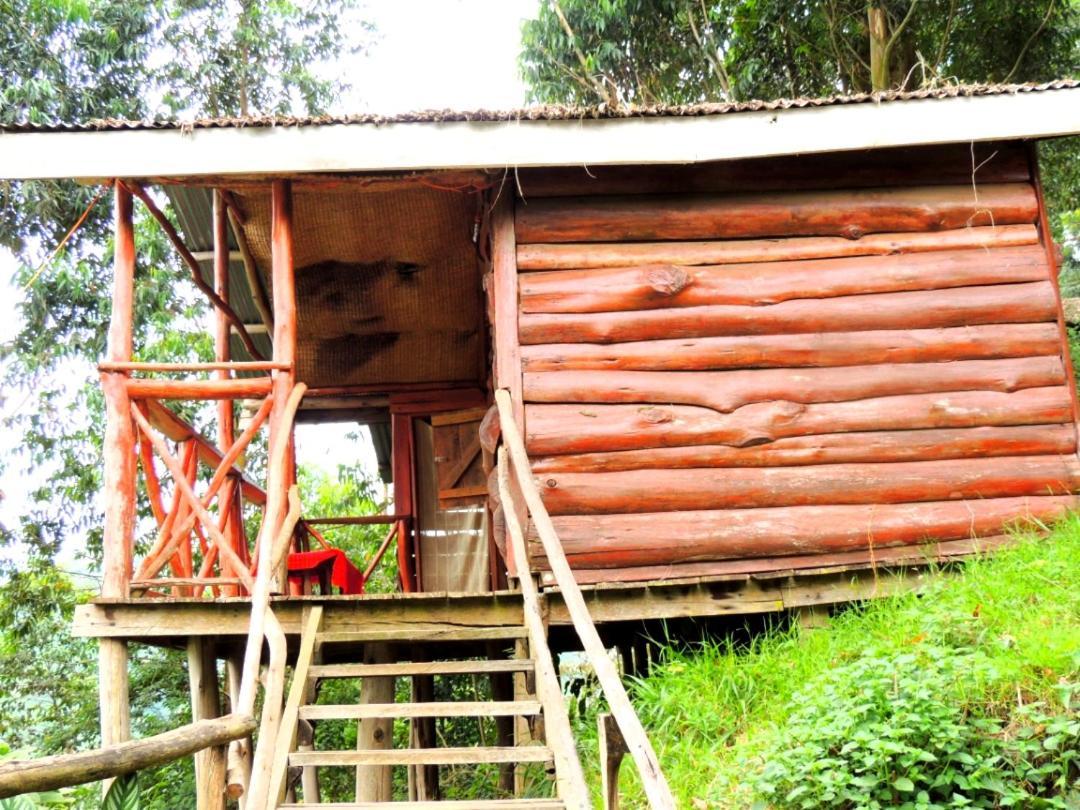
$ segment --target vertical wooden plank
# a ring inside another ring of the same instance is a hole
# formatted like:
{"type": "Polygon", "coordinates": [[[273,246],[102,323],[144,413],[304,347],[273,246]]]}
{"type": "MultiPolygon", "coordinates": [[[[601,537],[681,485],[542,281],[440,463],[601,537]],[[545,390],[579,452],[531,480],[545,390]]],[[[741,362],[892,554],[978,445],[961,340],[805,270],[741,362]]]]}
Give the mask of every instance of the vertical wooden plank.
{"type": "MultiPolygon", "coordinates": [[[[392,802],[392,767],[385,765],[358,765],[356,769],[356,783],[355,796],[356,802],[392,802]]],[[[393,720],[386,718],[367,718],[359,721],[356,750],[383,750],[393,748],[393,720]]],[[[394,703],[395,681],[394,677],[364,677],[361,682],[359,704],[394,703]]],[[[362,663],[390,663],[392,659],[390,645],[383,643],[365,644],[362,663]]]]}
{"type": "Polygon", "coordinates": [[[1077,425],[1080,436],[1080,401],[1078,397],[1076,378],[1070,351],[1059,283],[1060,266],[1058,252],[1052,239],[1038,161],[1037,144],[1031,141],[1028,145],[1029,166],[1037,197],[1039,215],[1037,224],[1041,242],[1045,250],[1049,274],[1057,305],[1057,320],[1062,348],[1062,358],[1066,373],[1073,413],[1073,422],[1077,425]]]}
{"type": "Polygon", "coordinates": [[[503,188],[493,210],[491,227],[492,243],[495,360],[495,387],[509,390],[515,404],[514,417],[520,431],[525,435],[521,361],[518,329],[519,301],[513,193],[507,188],[503,188]]]}
{"type": "MultiPolygon", "coordinates": [[[[187,652],[193,721],[215,718],[221,716],[219,688],[216,659],[212,645],[208,640],[194,637],[188,639],[187,652]]],[[[226,747],[219,746],[201,750],[194,755],[195,769],[196,799],[198,810],[226,810],[226,747]]]]}
{"type": "MultiPolygon", "coordinates": [[[[108,598],[126,598],[132,573],[132,554],[135,511],[136,440],[123,373],[103,373],[101,379],[105,397],[107,422],[103,449],[105,498],[102,596],[108,598]]],[[[123,362],[131,360],[133,344],[132,326],[133,316],[135,249],[131,194],[119,181],[114,186],[115,242],[112,308],[108,342],[107,360],[123,362]]],[[[130,740],[130,718],[127,643],[119,640],[103,639],[99,642],[99,692],[102,746],[130,740]]]]}

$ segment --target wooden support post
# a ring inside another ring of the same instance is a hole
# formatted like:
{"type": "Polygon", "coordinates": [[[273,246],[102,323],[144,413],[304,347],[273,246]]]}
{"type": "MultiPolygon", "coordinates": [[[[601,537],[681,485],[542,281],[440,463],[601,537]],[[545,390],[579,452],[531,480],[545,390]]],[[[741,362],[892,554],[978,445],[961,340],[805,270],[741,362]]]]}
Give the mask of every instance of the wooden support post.
{"type": "MultiPolygon", "coordinates": [[[[237,802],[240,810],[245,810],[246,803],[244,793],[250,778],[252,751],[252,741],[250,735],[242,739],[233,741],[228,747],[226,762],[226,792],[229,797],[237,802]]],[[[239,698],[243,664],[243,656],[234,654],[227,659],[226,664],[230,710],[235,711],[239,698]]]]}
{"type": "Polygon", "coordinates": [[[493,278],[495,369],[496,387],[510,390],[513,403],[514,418],[520,432],[525,435],[522,389],[521,351],[519,343],[519,283],[516,252],[513,193],[504,188],[493,210],[491,226],[493,278]]]}
{"type": "MultiPolygon", "coordinates": [[[[192,721],[218,718],[221,713],[217,663],[211,641],[199,638],[189,638],[187,646],[188,667],[192,705],[192,721]]],[[[202,749],[194,755],[195,767],[196,798],[198,810],[226,810],[226,749],[223,745],[202,749]]]]}
{"type": "MultiPolygon", "coordinates": [[[[361,765],[356,767],[356,785],[355,796],[356,802],[392,802],[392,767],[385,765],[361,765]]],[[[369,718],[360,720],[357,737],[357,750],[376,750],[393,748],[393,720],[388,718],[369,718]]],[[[395,683],[394,677],[366,677],[361,681],[359,704],[394,703],[395,683]]],[[[390,663],[392,658],[389,645],[384,643],[365,644],[363,664],[390,663]]]]}
{"type": "Polygon", "coordinates": [[[806,631],[820,629],[828,626],[829,616],[828,605],[806,605],[793,608],[794,617],[798,624],[801,630],[806,631]]]}
{"type": "MultiPolygon", "coordinates": [[[[320,793],[318,769],[314,767],[304,766],[301,772],[301,783],[303,799],[305,804],[315,804],[320,802],[320,793]]],[[[314,727],[309,721],[301,719],[297,724],[297,751],[315,751],[314,727]]]]}
{"type": "MultiPolygon", "coordinates": [[[[438,801],[440,797],[439,764],[420,764],[413,766],[416,801],[438,801]]],[[[436,721],[434,717],[410,717],[410,734],[412,746],[416,748],[433,748],[437,746],[436,731],[436,721]]],[[[411,700],[416,703],[434,702],[435,683],[433,675],[414,675],[411,679],[411,700]]],[[[431,660],[422,645],[415,645],[412,651],[412,661],[420,661],[431,660]]]]}
{"type": "MultiPolygon", "coordinates": [[[[394,498],[394,514],[413,516],[413,452],[412,417],[404,414],[391,414],[392,462],[394,498]]],[[[403,590],[408,593],[419,589],[419,560],[414,559],[413,536],[417,529],[415,519],[407,522],[401,522],[398,534],[398,551],[399,573],[403,590]]]]}
{"type": "MultiPolygon", "coordinates": [[[[105,468],[103,489],[106,497],[104,521],[102,597],[127,598],[132,571],[132,555],[135,512],[136,439],[123,372],[101,374],[106,403],[107,422],[103,453],[105,468]]],[[[131,361],[133,340],[132,334],[135,256],[131,193],[118,181],[114,186],[115,208],[115,234],[114,275],[107,359],[111,361],[131,361]]],[[[109,746],[130,740],[130,717],[127,643],[121,640],[103,639],[99,642],[99,692],[102,745],[109,746]]]]}
{"type": "Polygon", "coordinates": [[[599,753],[602,784],[602,798],[604,810],[619,810],[619,771],[623,758],[629,751],[619,729],[618,724],[610,714],[604,713],[597,716],[599,753]]]}
{"type": "MultiPolygon", "coordinates": [[[[295,283],[295,273],[293,261],[292,202],[291,181],[275,180],[272,186],[272,292],[274,312],[273,360],[290,364],[291,371],[278,370],[273,373],[273,389],[274,403],[271,415],[269,445],[271,457],[278,457],[273,449],[281,442],[291,443],[292,434],[291,425],[284,425],[282,419],[285,404],[295,382],[296,343],[297,337],[295,283]]],[[[284,518],[288,489],[292,481],[292,475],[284,475],[279,479],[283,488],[279,494],[281,507],[279,513],[264,516],[273,528],[270,536],[275,536],[284,518]]],[[[285,574],[281,572],[278,583],[278,591],[283,590],[285,574]]],[[[291,466],[291,452],[284,455],[286,467],[291,466]]]]}
{"type": "MultiPolygon", "coordinates": [[[[513,676],[509,673],[494,673],[490,676],[492,699],[497,702],[511,701],[515,698],[513,676]]],[[[497,716],[495,719],[497,747],[507,747],[515,745],[514,735],[515,725],[515,718],[507,716],[497,716]]],[[[499,790],[505,794],[512,795],[514,791],[514,763],[504,763],[499,765],[499,790]]],[[[495,660],[500,658],[503,645],[497,642],[488,642],[486,651],[488,659],[495,660]]]]}
{"type": "MultiPolygon", "coordinates": [[[[214,290],[221,299],[230,306],[228,219],[228,212],[222,192],[214,189],[213,197],[214,290]]],[[[218,418],[218,447],[223,454],[228,452],[235,439],[235,417],[233,400],[223,399],[217,402],[218,418]]],[[[214,308],[214,325],[215,363],[231,363],[230,333],[232,325],[222,310],[214,308]]],[[[240,559],[244,559],[241,549],[242,545],[246,547],[242,524],[231,514],[223,532],[240,559]]],[[[233,494],[231,488],[226,487],[219,501],[219,509],[222,513],[235,511],[229,496],[233,494]]],[[[236,574],[223,559],[220,565],[222,577],[232,577],[236,574]]],[[[214,375],[216,379],[230,380],[230,372],[227,368],[217,369],[214,375]]],[[[228,596],[239,595],[235,586],[222,587],[222,594],[228,596]]]]}

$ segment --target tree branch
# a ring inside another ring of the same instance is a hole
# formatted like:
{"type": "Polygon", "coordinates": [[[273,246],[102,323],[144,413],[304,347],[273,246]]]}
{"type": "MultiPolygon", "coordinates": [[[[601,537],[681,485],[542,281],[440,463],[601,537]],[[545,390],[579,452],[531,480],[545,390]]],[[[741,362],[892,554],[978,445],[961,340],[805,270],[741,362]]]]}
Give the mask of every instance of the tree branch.
{"type": "Polygon", "coordinates": [[[1036,31],[1030,36],[1021,49],[1013,66],[1006,76],[1002,79],[1002,83],[1009,83],[1018,70],[1027,51],[1034,41],[1042,32],[1045,28],[1052,14],[1055,4],[1055,0],[1049,0],[1046,13],[1036,31]]]}

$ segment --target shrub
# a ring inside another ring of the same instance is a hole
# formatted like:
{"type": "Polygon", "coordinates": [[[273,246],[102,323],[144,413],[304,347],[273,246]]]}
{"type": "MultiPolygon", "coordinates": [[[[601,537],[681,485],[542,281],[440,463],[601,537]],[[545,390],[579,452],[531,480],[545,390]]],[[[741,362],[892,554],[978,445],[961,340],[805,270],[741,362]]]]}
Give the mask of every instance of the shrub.
{"type": "Polygon", "coordinates": [[[764,756],[765,767],[749,782],[761,808],[869,808],[898,807],[913,810],[968,807],[1069,808],[1080,798],[1075,781],[1080,750],[1080,719],[1071,713],[1072,687],[1062,687],[1064,712],[1054,713],[1038,702],[999,716],[990,713],[984,699],[980,699],[999,676],[985,654],[926,644],[904,652],[874,650],[817,676],[795,694],[788,715],[764,756]]]}

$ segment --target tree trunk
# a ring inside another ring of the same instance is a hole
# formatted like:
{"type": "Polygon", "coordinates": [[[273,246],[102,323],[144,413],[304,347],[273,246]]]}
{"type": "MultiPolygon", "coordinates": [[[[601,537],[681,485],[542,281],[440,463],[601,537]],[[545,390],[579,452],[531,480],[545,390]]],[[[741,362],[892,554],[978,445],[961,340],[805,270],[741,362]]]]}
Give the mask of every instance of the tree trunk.
{"type": "Polygon", "coordinates": [[[873,91],[883,91],[889,89],[889,74],[887,54],[888,30],[886,12],[882,6],[872,5],[867,8],[868,20],[868,29],[870,40],[870,60],[871,86],[873,91]]]}

